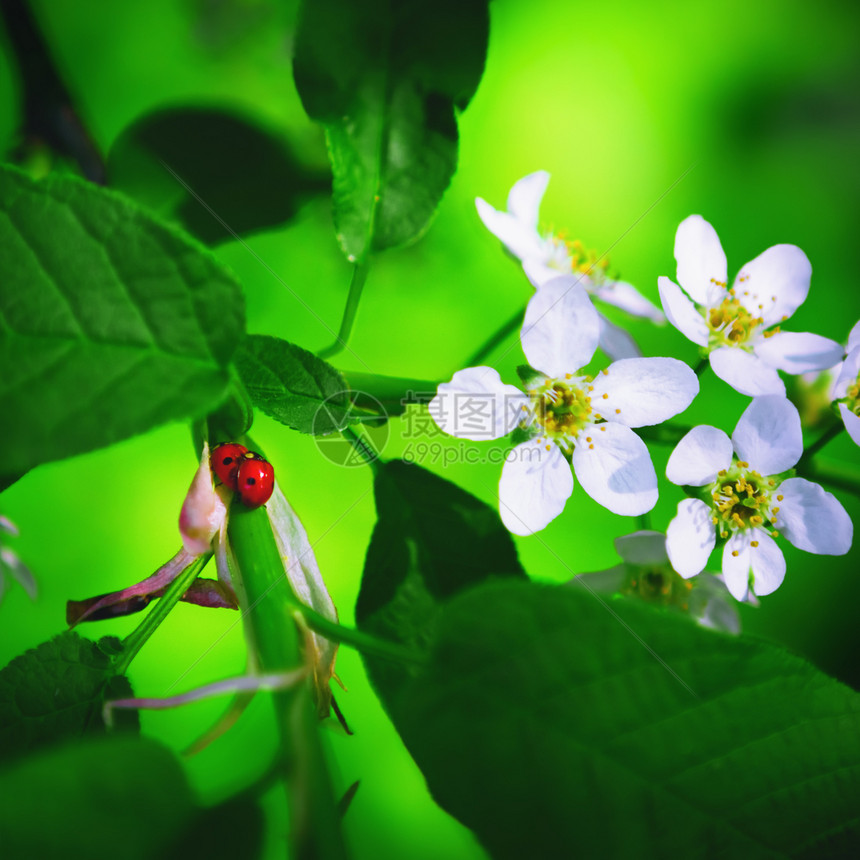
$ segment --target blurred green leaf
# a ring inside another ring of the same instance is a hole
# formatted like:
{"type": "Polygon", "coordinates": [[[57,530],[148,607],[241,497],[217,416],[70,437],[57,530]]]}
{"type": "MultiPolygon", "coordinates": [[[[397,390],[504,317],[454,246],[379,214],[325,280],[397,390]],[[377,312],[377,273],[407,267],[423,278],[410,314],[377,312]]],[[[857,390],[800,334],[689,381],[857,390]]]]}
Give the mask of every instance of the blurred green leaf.
{"type": "Polygon", "coordinates": [[[0,807],[0,842],[5,860],[86,857],[95,860],[144,860],[154,857],[187,857],[191,846],[213,858],[256,857],[261,840],[260,813],[248,801],[233,801],[206,811],[196,807],[183,770],[175,756],[155,741],[125,736],[95,739],[39,754],[0,772],[0,792],[5,800],[0,807]]]}
{"type": "Polygon", "coordinates": [[[346,427],[354,417],[347,383],[336,369],[310,352],[279,338],[260,335],[249,335],[244,341],[236,356],[236,365],[243,383],[254,405],[288,427],[307,434],[325,435],[346,427]]]}
{"type": "Polygon", "coordinates": [[[475,831],[494,857],[831,857],[856,856],[860,846],[856,799],[860,794],[860,695],[769,643],[718,634],[623,600],[606,605],[581,589],[508,582],[489,584],[455,598],[439,618],[430,667],[388,697],[395,725],[421,768],[438,803],[475,831]]]}
{"type": "Polygon", "coordinates": [[[244,302],[240,287],[231,274],[202,247],[148,216],[120,195],[70,177],[52,177],[36,183],[16,169],[0,168],[0,340],[0,412],[4,423],[0,475],[22,471],[41,463],[104,446],[170,421],[200,415],[218,406],[229,380],[227,367],[244,328],[244,302]]]}
{"type": "Polygon", "coordinates": [[[455,170],[457,159],[457,126],[455,109],[464,109],[477,88],[483,70],[489,29],[487,0],[306,0],[302,7],[296,39],[294,70],[297,87],[307,114],[325,127],[334,180],[333,196],[336,234],[349,260],[363,263],[369,254],[416,239],[425,230],[455,170]]]}
{"type": "MultiPolygon", "coordinates": [[[[383,464],[377,471],[374,487],[378,520],[368,549],[356,611],[356,621],[361,628],[385,638],[394,639],[424,652],[433,636],[436,616],[445,602],[459,592],[495,576],[525,577],[509,532],[502,525],[495,510],[457,486],[416,465],[396,460],[383,464]]],[[[400,684],[409,670],[393,662],[365,658],[375,685],[389,692],[400,684]]]]}
{"type": "MultiPolygon", "coordinates": [[[[15,658],[0,672],[0,762],[53,743],[90,734],[98,734],[106,731],[102,716],[102,707],[105,700],[133,697],[131,685],[125,676],[115,674],[112,658],[119,653],[121,646],[118,639],[106,636],[97,643],[67,631],[15,658]]],[[[140,731],[137,711],[117,712],[115,723],[119,728],[140,731]]]]}
{"type": "Polygon", "coordinates": [[[192,235],[209,244],[231,239],[231,231],[239,235],[282,225],[294,216],[302,202],[313,194],[328,193],[331,184],[329,175],[312,172],[298,163],[284,140],[252,119],[207,107],[177,107],[149,114],[125,130],[110,150],[108,170],[112,185],[166,217],[178,220],[192,235]]]}

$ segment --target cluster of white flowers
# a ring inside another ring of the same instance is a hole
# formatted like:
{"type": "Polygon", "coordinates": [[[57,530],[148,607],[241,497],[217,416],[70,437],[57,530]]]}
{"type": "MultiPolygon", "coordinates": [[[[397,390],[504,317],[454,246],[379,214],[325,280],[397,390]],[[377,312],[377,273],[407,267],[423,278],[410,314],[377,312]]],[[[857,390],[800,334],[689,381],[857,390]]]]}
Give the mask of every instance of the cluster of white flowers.
{"type": "Polygon", "coordinates": [[[698,377],[685,363],[670,357],[644,357],[629,334],[600,314],[591,301],[604,302],[658,324],[668,321],[699,347],[716,375],[737,391],[753,398],[730,438],[723,430],[703,424],[688,431],[670,456],[666,476],[688,492],[664,536],[666,563],[685,579],[702,573],[718,541],[723,541],[721,587],[743,602],[774,591],[784,579],[785,560],[774,539],[780,535],[807,552],[838,555],[848,552],[854,531],[849,516],[834,496],[792,472],[804,452],[800,418],[777,371],[796,375],[835,367],[832,398],[851,438],[860,445],[860,323],[851,331],[846,352],[840,344],[815,334],[780,331],[781,324],[804,302],[810,287],[811,265],[801,249],[793,245],[775,245],[744,265],[729,288],[726,258],[714,228],[698,214],[683,220],[676,233],[677,284],[664,276],[657,281],[664,314],[629,284],[609,278],[605,262],[576,243],[539,230],[539,207],[550,176],[542,171],[525,177],[512,187],[505,213],[478,197],[476,203],[481,220],[519,262],[535,290],[526,310],[520,340],[528,365],[519,372],[526,391],[505,383],[492,367],[467,367],[439,386],[429,411],[443,432],[466,439],[498,439],[513,433],[516,443],[505,461],[499,485],[500,518],[511,532],[530,536],[559,516],[574,488],[574,476],[592,498],[616,514],[635,516],[651,511],[658,498],[657,477],[646,445],[633,429],[664,422],[685,410],[699,393],[698,377]],[[598,347],[613,361],[599,372],[584,372],[598,347]],[[485,421],[474,421],[475,402],[483,402],[485,421]]]}

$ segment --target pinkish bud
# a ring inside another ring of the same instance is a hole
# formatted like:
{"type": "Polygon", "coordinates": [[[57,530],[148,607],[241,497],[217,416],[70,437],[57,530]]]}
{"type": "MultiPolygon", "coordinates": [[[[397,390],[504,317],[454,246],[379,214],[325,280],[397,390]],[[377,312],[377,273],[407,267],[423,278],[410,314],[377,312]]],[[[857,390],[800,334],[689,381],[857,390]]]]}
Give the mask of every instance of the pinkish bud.
{"type": "Polygon", "coordinates": [[[213,485],[209,462],[209,451],[208,444],[204,443],[200,464],[184,501],[179,520],[179,527],[185,550],[195,556],[210,551],[213,539],[225,523],[227,512],[227,505],[213,485]]]}

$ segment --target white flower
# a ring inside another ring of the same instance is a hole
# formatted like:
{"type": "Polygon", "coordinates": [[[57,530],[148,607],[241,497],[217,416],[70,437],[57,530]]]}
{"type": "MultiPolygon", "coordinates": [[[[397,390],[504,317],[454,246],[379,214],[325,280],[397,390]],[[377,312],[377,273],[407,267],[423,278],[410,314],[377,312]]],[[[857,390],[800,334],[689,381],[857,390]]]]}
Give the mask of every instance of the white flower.
{"type": "Polygon", "coordinates": [[[778,394],[754,398],[739,420],[731,439],[722,430],[706,425],[697,426],[684,436],[669,458],[666,471],[668,479],[676,484],[705,488],[701,498],[689,498],[679,503],[677,513],[667,529],[667,551],[674,569],[687,579],[703,570],[719,536],[726,540],[722,557],[722,570],[728,590],[737,600],[747,600],[750,590],[760,596],[771,593],[784,581],[785,558],[773,538],[781,534],[797,547],[813,554],[844,555],[850,548],[854,529],[848,515],[836,498],[818,485],[801,478],[780,476],[797,462],[803,451],[800,418],[794,405],[778,394]]]}
{"type": "MultiPolygon", "coordinates": [[[[639,531],[615,539],[614,545],[623,563],[603,571],[581,574],[570,581],[570,585],[580,584],[593,591],[609,595],[618,594],[642,600],[656,606],[671,608],[688,614],[702,626],[734,634],[740,633],[740,618],[736,604],[729,594],[721,574],[711,574],[690,580],[682,578],[671,566],[666,550],[666,535],[660,532],[639,531]]],[[[758,602],[752,595],[749,601],[758,606],[758,602]]]]}
{"type": "Polygon", "coordinates": [[[833,393],[833,400],[837,402],[839,412],[846,430],[851,438],[856,444],[860,445],[860,321],[852,328],[848,341],[846,358],[837,369],[833,393]]]}
{"type": "Polygon", "coordinates": [[[632,516],[649,511],[657,501],[657,478],[646,447],[630,427],[658,424],[687,408],[700,388],[695,374],[682,362],[669,358],[638,358],[618,360],[592,378],[578,372],[591,358],[597,346],[600,326],[597,313],[576,277],[571,275],[552,280],[538,290],[527,306],[521,340],[527,360],[535,372],[528,384],[528,394],[502,382],[497,372],[485,366],[457,371],[450,382],[441,384],[430,406],[430,414],[445,433],[468,439],[497,439],[512,431],[519,423],[530,431],[533,436],[510,451],[502,470],[499,488],[501,518],[508,530],[524,536],[540,530],[560,514],[574,487],[572,468],[588,495],[615,513],[632,516]]]}
{"type": "Polygon", "coordinates": [[[669,321],[689,339],[706,350],[712,368],[717,376],[745,395],[785,394],[785,386],[776,371],[798,374],[830,367],[841,358],[842,349],[835,341],[810,333],[781,332],[778,324],[789,318],[807,297],[812,270],[808,259],[800,248],[786,244],[773,246],[742,267],[731,288],[727,288],[727,261],[718,237],[712,226],[700,216],[694,214],[683,221],[676,232],[674,253],[677,263],[677,279],[684,291],[667,277],[660,277],[658,282],[661,301],[669,321]]]}
{"type": "MultiPolygon", "coordinates": [[[[476,199],[477,212],[485,225],[521,263],[531,283],[537,288],[562,274],[577,273],[584,289],[594,297],[638,317],[643,317],[658,323],[666,322],[663,313],[630,284],[607,277],[608,259],[586,250],[579,241],[568,242],[551,233],[541,234],[538,227],[540,204],[551,176],[545,171],[539,171],[528,175],[516,182],[509,193],[506,212],[498,211],[480,197],[476,199]]],[[[628,333],[600,314],[600,347],[612,358],[636,357],[642,354],[628,333]]]]}

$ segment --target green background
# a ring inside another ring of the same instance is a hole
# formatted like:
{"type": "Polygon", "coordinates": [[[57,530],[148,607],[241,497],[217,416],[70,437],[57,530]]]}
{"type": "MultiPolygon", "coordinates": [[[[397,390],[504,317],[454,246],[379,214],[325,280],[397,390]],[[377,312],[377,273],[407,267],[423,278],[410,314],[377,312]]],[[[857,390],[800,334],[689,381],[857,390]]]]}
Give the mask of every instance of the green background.
{"type": "MultiPolygon", "coordinates": [[[[473,201],[478,194],[500,209],[514,180],[541,168],[553,174],[541,213],[544,224],[609,254],[612,268],[656,301],[658,275],[674,275],[673,233],[684,216],[699,212],[716,227],[728,257],[730,274],[770,245],[787,241],[802,247],[814,265],[811,296],[786,327],[843,340],[860,315],[858,223],[860,116],[856,38],[860,10],[852,3],[735,2],[722,4],[517,2],[502,0],[491,5],[491,37],[485,76],[461,122],[460,168],[429,232],[418,244],[378,256],[370,273],[349,351],[334,360],[340,368],[432,380],[448,379],[487,336],[527,301],[532,288],[477,219],[473,201]]],[[[199,104],[239,109],[282,134],[310,169],[327,166],[322,131],[305,117],[292,82],[290,59],[295,4],[255,0],[124,3],[58,0],[32,4],[97,144],[105,151],[128,124],[155,108],[199,104]]],[[[37,468],[0,497],[0,510],[22,530],[11,544],[36,575],[41,592],[35,604],[13,587],[0,608],[0,664],[63,629],[65,601],[120,588],[147,576],[179,548],[176,520],[196,463],[187,428],[173,425],[102,451],[37,468]]],[[[371,691],[356,653],[343,648],[337,670],[350,692],[335,694],[356,735],[328,734],[333,770],[342,790],[359,778],[361,785],[345,821],[346,836],[357,858],[483,857],[471,835],[437,807],[371,691]]],[[[311,200],[286,227],[218,246],[217,255],[234,269],[247,291],[248,331],[276,335],[314,351],[328,345],[339,323],[351,271],[335,241],[328,199],[311,200]]],[[[337,466],[320,453],[315,442],[260,416],[252,432],[275,464],[281,485],[304,521],[343,621],[350,624],[374,514],[370,470],[337,466]]],[[[858,689],[856,610],[860,597],[856,550],[844,558],[810,556],[782,543],[789,565],[784,585],[742,616],[746,631],[772,639],[858,689]]],[[[163,695],[242,672],[244,648],[236,614],[181,605],[132,665],[131,677],[139,696],[163,695]]],[[[521,559],[533,578],[558,582],[617,563],[611,540],[637,526],[605,511],[577,488],[563,515],[537,536],[517,539],[521,559]]],[[[187,763],[192,782],[205,800],[217,800],[259,775],[275,742],[268,703],[261,697],[228,735],[187,763]]],[[[177,711],[142,714],[144,731],[181,751],[218,717],[222,703],[204,703],[177,711]]],[[[730,433],[747,400],[706,374],[701,395],[680,421],[715,424],[730,433]]],[[[426,459],[423,463],[493,505],[499,468],[496,463],[441,463],[426,459]]],[[[647,355],[669,354],[696,363],[696,348],[673,329],[634,323],[629,327],[647,355]]],[[[0,147],[9,148],[17,121],[17,87],[4,41],[0,37],[0,147]]],[[[394,420],[385,456],[396,456],[421,441],[455,452],[461,443],[435,437],[407,438],[406,421],[394,420]]],[[[664,482],[652,522],[665,528],[682,493],[664,482]]],[[[514,338],[491,361],[511,383],[522,355],[514,338]]],[[[277,856],[282,794],[266,797],[276,822],[268,834],[267,853],[277,856]]],[[[134,618],[93,624],[87,635],[127,634],[134,618]]],[[[857,462],[858,449],[842,437],[827,448],[827,456],[857,462]]],[[[836,492],[855,522],[860,514],[858,500],[836,492]]],[[[651,447],[659,475],[669,451],[651,447]]],[[[489,443],[462,443],[483,456],[489,443]]],[[[243,167],[225,163],[225,176],[243,167]]]]}

